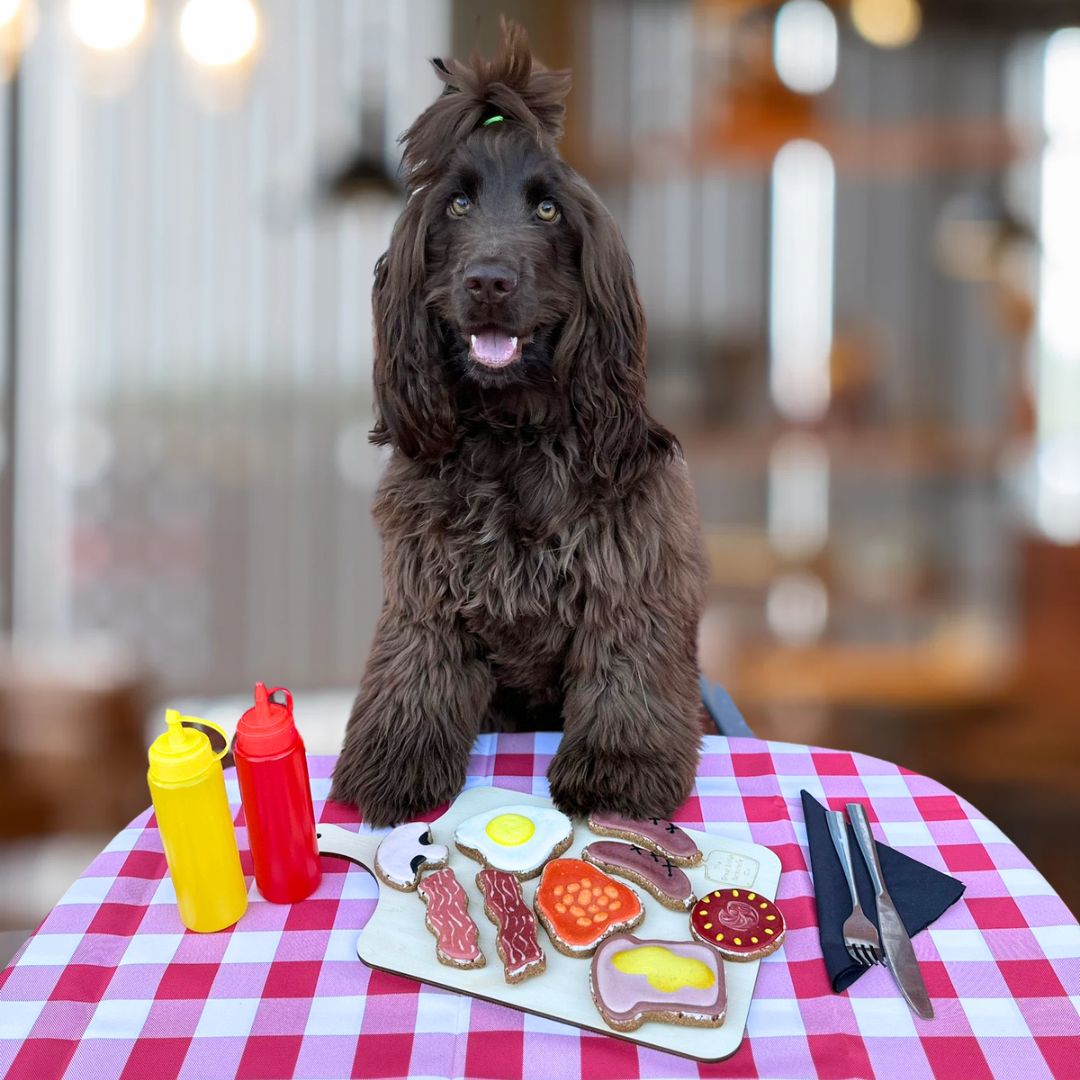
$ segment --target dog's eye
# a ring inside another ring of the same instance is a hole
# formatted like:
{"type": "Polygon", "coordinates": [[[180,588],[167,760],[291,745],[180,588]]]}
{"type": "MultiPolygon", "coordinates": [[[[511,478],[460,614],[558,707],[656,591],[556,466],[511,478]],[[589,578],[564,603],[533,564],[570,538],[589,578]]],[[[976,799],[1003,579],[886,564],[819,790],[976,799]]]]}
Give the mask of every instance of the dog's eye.
{"type": "Polygon", "coordinates": [[[448,212],[451,216],[458,217],[463,217],[468,213],[471,207],[471,201],[466,195],[459,193],[452,198],[448,207],[448,212]]]}
{"type": "Polygon", "coordinates": [[[545,222],[553,222],[557,220],[560,212],[557,204],[551,199],[543,199],[538,203],[535,211],[538,218],[545,222]]]}

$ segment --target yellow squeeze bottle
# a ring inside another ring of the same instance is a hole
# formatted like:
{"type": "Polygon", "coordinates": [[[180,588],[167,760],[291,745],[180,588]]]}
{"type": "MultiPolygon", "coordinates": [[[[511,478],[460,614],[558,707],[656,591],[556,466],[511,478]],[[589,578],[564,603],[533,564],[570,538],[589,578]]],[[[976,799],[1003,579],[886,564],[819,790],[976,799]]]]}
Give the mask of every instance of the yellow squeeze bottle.
{"type": "Polygon", "coordinates": [[[148,782],[164,850],[175,888],[180,919],[191,931],[214,932],[235,924],[247,910],[247,889],[241,863],[220,760],[228,749],[228,739],[220,752],[213,751],[207,734],[184,725],[184,719],[209,727],[226,737],[220,726],[200,719],[182,717],[176,710],[166,710],[167,731],[156,738],[149,750],[148,782]]]}

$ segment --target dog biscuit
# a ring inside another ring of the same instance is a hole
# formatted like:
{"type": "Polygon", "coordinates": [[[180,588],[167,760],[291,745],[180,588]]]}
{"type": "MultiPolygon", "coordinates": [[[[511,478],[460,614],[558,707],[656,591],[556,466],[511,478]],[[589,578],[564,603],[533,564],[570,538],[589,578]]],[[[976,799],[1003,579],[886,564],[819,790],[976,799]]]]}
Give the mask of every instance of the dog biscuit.
{"type": "Polygon", "coordinates": [[[484,912],[497,927],[496,946],[504,965],[504,975],[508,983],[517,983],[530,976],[542,973],[546,967],[546,957],[539,943],[536,917],[524,902],[520,881],[511,873],[489,867],[480,871],[476,878],[476,884],[484,898],[484,912]]]}
{"type": "Polygon", "coordinates": [[[636,843],[667,858],[677,866],[697,866],[702,860],[702,853],[695,843],[685,832],[672,822],[661,818],[630,819],[618,814],[603,812],[595,812],[587,819],[590,830],[599,835],[614,837],[636,843]]]}
{"type": "Polygon", "coordinates": [[[585,846],[581,853],[583,859],[605,871],[625,878],[643,887],[663,905],[674,910],[689,911],[695,900],[692,884],[686,874],[666,857],[638,846],[617,841],[596,841],[585,846]]]}
{"type": "Polygon", "coordinates": [[[648,1020],[691,1026],[716,1027],[722,1025],[726,1012],[726,989],[722,959],[713,949],[690,941],[642,940],[628,934],[621,934],[604,941],[594,954],[590,974],[590,988],[594,1002],[608,1025],[617,1030],[626,1032],[635,1030],[648,1020]]]}
{"type": "Polygon", "coordinates": [[[422,878],[418,887],[419,894],[427,906],[425,924],[437,938],[436,955],[440,962],[452,967],[467,969],[485,966],[485,958],[478,944],[478,928],[468,913],[468,896],[450,868],[444,868],[422,878]]]}
{"type": "Polygon", "coordinates": [[[434,844],[429,826],[421,822],[410,822],[394,828],[380,843],[375,856],[375,871],[380,880],[389,886],[400,891],[412,891],[416,889],[422,872],[446,866],[449,856],[448,849],[443,845],[434,844]]]}
{"type": "Polygon", "coordinates": [[[733,961],[751,961],[768,955],[779,947],[785,935],[785,921],[775,903],[757,892],[736,888],[729,888],[708,893],[696,900],[691,913],[690,928],[694,937],[718,950],[724,958],[733,961]]]}
{"type": "Polygon", "coordinates": [[[640,898],[630,887],[614,880],[597,868],[579,859],[553,859],[544,869],[536,893],[534,904],[537,915],[558,950],[570,957],[590,957],[601,941],[620,931],[632,929],[641,923],[645,914],[640,898]]]}

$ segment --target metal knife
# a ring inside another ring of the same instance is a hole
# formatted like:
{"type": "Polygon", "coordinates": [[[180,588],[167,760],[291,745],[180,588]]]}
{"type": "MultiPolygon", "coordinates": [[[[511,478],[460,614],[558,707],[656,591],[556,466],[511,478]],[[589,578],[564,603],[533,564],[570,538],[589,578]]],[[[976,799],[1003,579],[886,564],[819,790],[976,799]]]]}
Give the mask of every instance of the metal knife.
{"type": "Polygon", "coordinates": [[[933,1019],[934,1013],[909,936],[886,888],[870,824],[863,805],[849,802],[846,807],[851,824],[875,888],[880,936],[887,964],[905,999],[916,1014],[925,1019],[933,1019]]]}

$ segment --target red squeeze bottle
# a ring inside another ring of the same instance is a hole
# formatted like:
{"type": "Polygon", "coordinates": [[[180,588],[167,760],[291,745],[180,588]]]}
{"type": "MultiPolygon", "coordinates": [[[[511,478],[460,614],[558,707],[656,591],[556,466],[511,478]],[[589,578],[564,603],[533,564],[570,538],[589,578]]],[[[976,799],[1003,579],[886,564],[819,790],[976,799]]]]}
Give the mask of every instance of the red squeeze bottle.
{"type": "Polygon", "coordinates": [[[269,690],[260,682],[255,685],[255,705],[239,719],[233,749],[258,890],[266,900],[276,903],[293,903],[308,897],[320,883],[322,873],[304,744],[294,722],[292,694],[285,688],[269,690]],[[284,705],[270,699],[279,693],[285,695],[284,705]]]}

